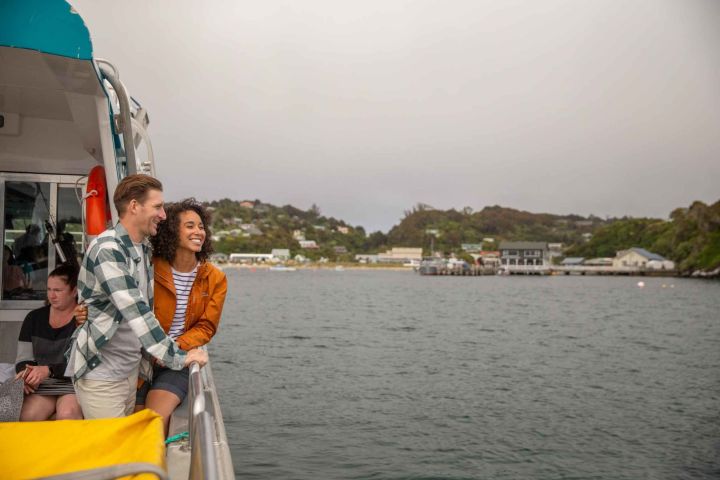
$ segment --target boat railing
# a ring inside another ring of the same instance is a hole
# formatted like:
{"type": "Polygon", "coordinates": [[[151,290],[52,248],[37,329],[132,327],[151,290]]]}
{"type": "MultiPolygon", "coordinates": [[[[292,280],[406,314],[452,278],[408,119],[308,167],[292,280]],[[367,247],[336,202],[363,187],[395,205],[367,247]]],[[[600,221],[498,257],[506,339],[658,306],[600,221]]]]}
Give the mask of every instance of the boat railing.
{"type": "Polygon", "coordinates": [[[189,480],[210,480],[234,478],[234,474],[221,413],[209,364],[202,368],[195,362],[190,365],[189,382],[189,410],[188,427],[191,450],[189,480]]]}
{"type": "Polygon", "coordinates": [[[109,82],[117,96],[120,108],[120,111],[116,117],[118,129],[122,135],[128,169],[130,174],[138,173],[136,159],[133,136],[129,98],[127,91],[118,76],[117,69],[108,61],[103,60],[100,62],[95,62],[103,78],[109,82]]]}

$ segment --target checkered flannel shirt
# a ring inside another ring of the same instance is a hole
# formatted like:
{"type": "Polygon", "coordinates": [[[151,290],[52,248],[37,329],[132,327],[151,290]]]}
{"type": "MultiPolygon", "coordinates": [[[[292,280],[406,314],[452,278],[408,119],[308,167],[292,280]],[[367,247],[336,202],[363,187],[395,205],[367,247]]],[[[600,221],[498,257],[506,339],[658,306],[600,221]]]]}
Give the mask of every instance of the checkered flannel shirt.
{"type": "Polygon", "coordinates": [[[132,242],[126,229],[119,223],[107,230],[90,243],[81,268],[78,281],[79,300],[88,306],[88,320],[75,332],[73,373],[73,379],[77,380],[102,362],[102,348],[113,336],[121,321],[127,321],[142,344],[143,352],[140,368],[140,376],[149,381],[152,377],[152,366],[149,358],[154,357],[167,367],[176,370],[183,369],[186,354],[164,331],[151,310],[153,299],[153,277],[148,241],[142,243],[147,276],[149,300],[145,302],[138,288],[139,264],[142,260],[132,242]]]}

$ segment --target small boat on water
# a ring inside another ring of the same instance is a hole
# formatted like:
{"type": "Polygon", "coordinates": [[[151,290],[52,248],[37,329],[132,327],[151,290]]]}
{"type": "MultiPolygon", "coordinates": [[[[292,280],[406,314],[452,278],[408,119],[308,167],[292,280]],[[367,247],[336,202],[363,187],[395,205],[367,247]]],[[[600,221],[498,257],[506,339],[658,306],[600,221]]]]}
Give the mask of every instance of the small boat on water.
{"type": "MultiPolygon", "coordinates": [[[[89,240],[88,228],[99,221],[101,226],[119,220],[111,200],[118,182],[127,175],[139,173],[155,176],[155,165],[148,133],[149,117],[145,108],[127,92],[115,67],[106,60],[95,58],[89,31],[79,14],[65,0],[3,0],[0,4],[0,209],[4,220],[0,225],[4,251],[18,251],[24,246],[33,245],[33,257],[22,266],[27,286],[12,289],[0,279],[0,364],[14,364],[20,327],[28,312],[44,305],[48,273],[71,255],[81,258],[89,240]],[[99,217],[95,202],[104,203],[109,210],[99,217]]],[[[202,370],[195,363],[190,370],[190,390],[187,398],[171,417],[169,435],[178,439],[166,448],[160,437],[148,448],[165,453],[164,468],[146,470],[161,478],[182,479],[231,479],[234,474],[217,392],[210,363],[202,370]]],[[[62,474],[67,478],[78,478],[62,458],[63,445],[55,445],[50,451],[37,447],[44,457],[44,463],[58,466],[43,476],[62,474]]],[[[116,465],[104,478],[135,474],[131,466],[116,465]]],[[[2,460],[2,478],[28,478],[28,472],[8,472],[2,460]]],[[[69,422],[103,422],[107,420],[70,420],[63,422],[40,422],[35,428],[69,422]]]]}
{"type": "Polygon", "coordinates": [[[292,267],[284,265],[275,265],[269,268],[270,271],[279,272],[293,272],[297,270],[295,267],[292,267]]]}

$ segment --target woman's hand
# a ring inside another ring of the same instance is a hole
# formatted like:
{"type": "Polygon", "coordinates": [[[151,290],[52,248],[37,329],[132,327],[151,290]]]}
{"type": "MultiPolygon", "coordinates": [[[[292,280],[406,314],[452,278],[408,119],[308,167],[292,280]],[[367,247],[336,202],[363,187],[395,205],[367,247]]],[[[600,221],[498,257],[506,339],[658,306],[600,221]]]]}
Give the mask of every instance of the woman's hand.
{"type": "Polygon", "coordinates": [[[74,310],[73,314],[75,318],[76,326],[80,326],[84,324],[87,320],[88,316],[88,307],[84,304],[81,303],[76,306],[74,310]]]}
{"type": "Polygon", "coordinates": [[[24,382],[34,390],[36,390],[39,385],[43,380],[47,379],[50,375],[50,371],[48,366],[35,366],[29,365],[25,368],[29,371],[25,377],[24,382]]]}
{"type": "Polygon", "coordinates": [[[185,361],[185,366],[189,366],[192,362],[197,362],[201,368],[208,362],[208,355],[206,351],[197,348],[190,350],[187,354],[185,361]]]}
{"type": "Polygon", "coordinates": [[[18,379],[23,379],[24,383],[24,394],[31,394],[35,392],[42,381],[50,376],[50,371],[48,366],[40,366],[26,365],[25,369],[18,373],[15,378],[18,379]]]}

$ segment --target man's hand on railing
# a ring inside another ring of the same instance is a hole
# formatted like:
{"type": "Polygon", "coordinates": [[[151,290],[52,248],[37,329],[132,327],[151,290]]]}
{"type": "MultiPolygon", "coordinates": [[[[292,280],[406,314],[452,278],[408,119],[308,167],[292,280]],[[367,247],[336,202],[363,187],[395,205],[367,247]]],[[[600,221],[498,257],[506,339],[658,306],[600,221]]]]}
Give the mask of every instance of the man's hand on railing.
{"type": "Polygon", "coordinates": [[[184,366],[189,366],[191,363],[196,362],[202,367],[208,362],[208,355],[206,351],[197,348],[189,351],[188,352],[186,357],[184,366]]]}

